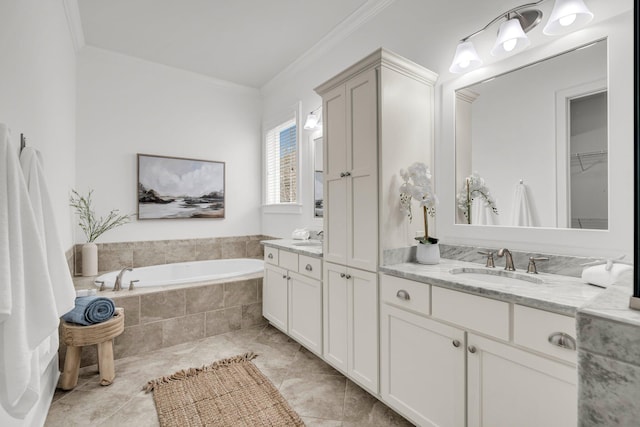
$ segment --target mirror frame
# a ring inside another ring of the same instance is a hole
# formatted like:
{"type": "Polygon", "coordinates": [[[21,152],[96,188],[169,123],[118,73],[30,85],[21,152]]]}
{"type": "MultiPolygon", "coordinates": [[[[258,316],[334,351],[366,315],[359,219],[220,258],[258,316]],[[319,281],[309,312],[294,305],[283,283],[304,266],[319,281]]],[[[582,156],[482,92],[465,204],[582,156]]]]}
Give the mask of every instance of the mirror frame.
{"type": "Polygon", "coordinates": [[[309,153],[310,163],[309,167],[310,173],[310,192],[311,220],[313,225],[323,227],[324,223],[324,217],[315,217],[315,168],[316,158],[315,141],[320,138],[323,138],[322,128],[315,130],[309,135],[308,140],[309,153]]]}
{"type": "Polygon", "coordinates": [[[634,246],[632,229],[634,221],[633,214],[633,162],[629,161],[634,153],[634,142],[633,91],[628,90],[634,82],[633,57],[633,12],[626,12],[608,20],[549,42],[443,83],[440,87],[440,109],[436,111],[439,127],[437,135],[436,191],[440,200],[436,219],[437,235],[443,243],[490,247],[506,247],[517,250],[581,256],[597,256],[608,257],[632,254],[634,246]],[[488,79],[602,39],[607,39],[609,100],[608,111],[610,160],[609,177],[610,188],[608,205],[610,222],[608,230],[597,230],[465,225],[455,223],[456,210],[455,149],[455,99],[457,90],[488,79]]]}

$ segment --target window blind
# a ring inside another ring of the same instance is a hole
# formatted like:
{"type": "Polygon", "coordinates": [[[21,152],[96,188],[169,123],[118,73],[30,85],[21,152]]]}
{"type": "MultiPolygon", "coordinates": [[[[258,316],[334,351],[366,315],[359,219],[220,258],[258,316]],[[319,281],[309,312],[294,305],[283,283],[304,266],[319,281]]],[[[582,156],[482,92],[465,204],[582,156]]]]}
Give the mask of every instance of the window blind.
{"type": "Polygon", "coordinates": [[[297,183],[298,171],[297,150],[298,146],[297,141],[297,129],[295,117],[294,117],[267,131],[265,139],[266,181],[266,204],[292,203],[297,201],[297,183]]]}

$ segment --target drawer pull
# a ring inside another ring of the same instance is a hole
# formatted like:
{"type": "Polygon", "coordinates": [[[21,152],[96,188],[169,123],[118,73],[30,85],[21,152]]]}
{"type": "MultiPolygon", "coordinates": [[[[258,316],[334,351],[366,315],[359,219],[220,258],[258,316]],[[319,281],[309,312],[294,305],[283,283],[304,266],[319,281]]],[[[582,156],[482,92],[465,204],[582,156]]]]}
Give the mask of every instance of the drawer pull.
{"type": "Polygon", "coordinates": [[[305,270],[311,272],[313,269],[311,265],[312,264],[307,264],[305,268],[305,270]]]}
{"type": "Polygon", "coordinates": [[[569,335],[565,333],[560,332],[556,332],[551,334],[548,338],[549,343],[556,346],[567,349],[572,350],[576,350],[576,342],[574,338],[569,335]]]}
{"type": "Polygon", "coordinates": [[[269,253],[267,257],[270,259],[273,259],[273,253],[269,253]]]}
{"type": "Polygon", "coordinates": [[[475,354],[477,352],[477,348],[474,346],[472,345],[468,347],[468,351],[473,354],[475,354]]]}
{"type": "Polygon", "coordinates": [[[455,339],[452,341],[452,345],[456,348],[460,347],[461,343],[459,340],[455,339]]]}
{"type": "Polygon", "coordinates": [[[399,290],[396,295],[399,298],[406,301],[410,300],[410,296],[408,292],[405,290],[399,290]]]}
{"type": "Polygon", "coordinates": [[[347,277],[346,276],[346,274],[344,273],[340,273],[340,277],[343,278],[347,277]]]}

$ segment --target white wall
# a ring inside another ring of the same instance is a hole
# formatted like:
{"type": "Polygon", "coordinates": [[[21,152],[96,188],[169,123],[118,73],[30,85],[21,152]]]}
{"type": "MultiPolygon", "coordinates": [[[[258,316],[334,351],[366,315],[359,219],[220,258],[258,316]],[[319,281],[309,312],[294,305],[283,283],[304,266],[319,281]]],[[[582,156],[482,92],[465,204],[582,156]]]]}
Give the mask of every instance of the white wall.
{"type": "Polygon", "coordinates": [[[0,2],[0,15],[2,22],[0,30],[0,122],[6,123],[12,131],[12,142],[18,147],[20,133],[24,133],[28,140],[28,144],[41,151],[44,159],[44,165],[63,248],[69,248],[73,243],[73,233],[68,199],[69,191],[75,183],[75,86],[76,70],[75,53],[62,1],[21,0],[0,2]]]}
{"type": "MultiPolygon", "coordinates": [[[[223,82],[180,70],[91,47],[82,50],[78,58],[77,173],[77,188],[81,193],[93,188],[97,214],[104,215],[116,207],[122,212],[137,212],[137,153],[163,155],[226,162],[226,219],[134,220],[130,223],[105,233],[97,242],[175,239],[260,234],[261,172],[261,152],[260,137],[261,109],[260,96],[257,90],[223,82]]],[[[77,229],[76,242],[84,242],[83,232],[77,229]]]]}

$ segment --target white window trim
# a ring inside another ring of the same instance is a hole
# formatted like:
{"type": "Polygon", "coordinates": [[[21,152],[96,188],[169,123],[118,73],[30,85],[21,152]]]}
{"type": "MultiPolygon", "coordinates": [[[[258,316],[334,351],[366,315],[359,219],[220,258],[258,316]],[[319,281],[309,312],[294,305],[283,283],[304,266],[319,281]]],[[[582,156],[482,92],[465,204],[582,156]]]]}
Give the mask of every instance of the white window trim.
{"type": "Polygon", "coordinates": [[[301,160],[301,138],[302,136],[300,118],[302,117],[301,112],[301,102],[299,101],[294,104],[269,117],[263,121],[261,142],[262,152],[262,209],[263,213],[272,214],[302,214],[303,206],[301,203],[303,189],[301,183],[302,171],[304,167],[301,160]],[[265,142],[268,131],[291,118],[292,112],[294,116],[296,124],[296,151],[297,173],[296,179],[297,191],[296,189],[297,198],[296,202],[269,204],[266,203],[267,197],[266,180],[267,182],[267,163],[265,142]]]}

